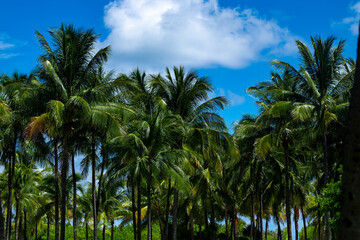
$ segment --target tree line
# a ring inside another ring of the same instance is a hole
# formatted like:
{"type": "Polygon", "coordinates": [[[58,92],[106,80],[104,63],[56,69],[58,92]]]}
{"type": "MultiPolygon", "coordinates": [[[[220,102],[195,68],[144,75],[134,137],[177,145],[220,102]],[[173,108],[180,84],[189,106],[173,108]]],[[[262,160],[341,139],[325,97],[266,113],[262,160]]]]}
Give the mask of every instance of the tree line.
{"type": "Polygon", "coordinates": [[[299,62],[297,67],[276,59],[270,62],[274,70],[268,79],[246,89],[255,100],[259,110],[257,115],[246,114],[229,129],[219,114],[229,103],[225,96],[209,98],[214,89],[208,78],[199,76],[195,71],[186,71],[184,67],[165,68],[165,74],[152,74],[136,69],[129,74],[116,74],[103,68],[110,55],[110,46],[96,51],[94,46],[99,36],[91,29],[76,28],[72,25],[63,25],[48,31],[49,39],[35,32],[42,51],[34,71],[30,74],[1,75],[0,124],[0,138],[1,162],[5,169],[0,175],[0,239],[38,239],[38,231],[46,233],[46,238],[65,239],[67,229],[72,229],[72,238],[79,239],[78,229],[87,231],[84,237],[96,239],[107,236],[114,239],[114,229],[132,227],[133,240],[153,239],[153,228],[158,228],[160,239],[294,239],[338,239],[340,184],[342,173],[342,160],[350,95],[354,79],[355,61],[343,55],[345,41],[334,38],[311,37],[311,48],[297,40],[299,62]],[[271,221],[277,226],[277,231],[269,233],[268,226],[271,221]],[[75,172],[75,158],[79,158],[81,172],[75,172]],[[300,237],[299,222],[301,216],[304,226],[300,237]],[[243,224],[242,217],[250,218],[250,225],[243,224]],[[89,175],[92,182],[84,181],[89,175]],[[293,234],[291,224],[296,224],[293,234]],[[280,229],[283,223],[287,229],[280,229]]]}

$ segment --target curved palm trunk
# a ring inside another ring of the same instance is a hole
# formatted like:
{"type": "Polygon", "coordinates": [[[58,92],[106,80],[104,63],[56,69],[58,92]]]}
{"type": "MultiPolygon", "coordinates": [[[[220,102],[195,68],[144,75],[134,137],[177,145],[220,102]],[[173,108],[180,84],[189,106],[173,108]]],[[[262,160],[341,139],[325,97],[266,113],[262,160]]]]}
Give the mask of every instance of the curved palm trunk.
{"type": "Polygon", "coordinates": [[[74,150],[73,148],[72,155],[71,163],[72,165],[72,174],[73,180],[72,178],[73,184],[73,232],[74,240],[78,239],[77,238],[77,230],[76,213],[76,207],[77,201],[76,203],[77,197],[76,179],[75,165],[74,154],[75,156],[74,150]]]}
{"type": "Polygon", "coordinates": [[[163,240],[167,240],[168,238],[169,222],[169,212],[170,202],[171,186],[171,179],[169,179],[168,188],[167,198],[166,209],[165,229],[165,233],[164,238],[163,240]]]}
{"type": "Polygon", "coordinates": [[[307,240],[307,233],[306,218],[304,213],[304,209],[305,208],[301,207],[302,219],[303,219],[304,233],[305,240],[307,240]]]}
{"type": "Polygon", "coordinates": [[[287,227],[288,239],[292,239],[291,226],[291,212],[290,207],[291,209],[290,202],[290,196],[289,177],[290,173],[289,166],[288,144],[286,140],[286,138],[283,142],[284,153],[285,161],[285,170],[286,176],[285,181],[286,181],[285,185],[286,203],[286,215],[287,227]]]}
{"type": "Polygon", "coordinates": [[[105,223],[103,226],[103,240],[105,240],[105,223]]]}
{"type": "Polygon", "coordinates": [[[179,193],[175,185],[174,190],[174,198],[173,215],[173,235],[172,239],[175,240],[177,240],[177,220],[178,204],[178,195],[179,193]]]}
{"type": "Polygon", "coordinates": [[[99,181],[98,186],[98,191],[96,205],[97,203],[96,209],[97,213],[96,216],[98,216],[99,208],[100,199],[102,188],[103,178],[105,165],[107,157],[105,152],[103,151],[104,152],[103,155],[103,160],[101,165],[101,169],[99,181]]]}
{"type": "Polygon", "coordinates": [[[140,179],[138,179],[137,186],[137,212],[138,210],[137,222],[138,226],[137,227],[137,240],[141,240],[141,209],[141,186],[140,179]]]}
{"type": "Polygon", "coordinates": [[[295,232],[295,239],[298,240],[299,238],[298,231],[298,227],[299,213],[299,209],[297,205],[295,205],[294,208],[294,216],[295,232]]]}
{"type": "Polygon", "coordinates": [[[147,185],[147,193],[148,207],[147,211],[148,215],[148,235],[147,239],[150,240],[152,240],[152,227],[151,210],[151,189],[152,171],[152,162],[150,162],[149,169],[147,185]]]}
{"type": "Polygon", "coordinates": [[[136,225],[136,214],[135,197],[135,187],[133,182],[131,182],[131,192],[132,206],[132,210],[133,224],[134,240],[136,240],[137,236],[136,225]]]}
{"type": "Polygon", "coordinates": [[[58,166],[58,141],[55,137],[54,142],[54,153],[55,157],[54,162],[55,182],[54,181],[55,187],[55,191],[54,195],[55,199],[55,215],[54,219],[55,225],[55,240],[59,240],[59,194],[59,185],[58,166]]]}
{"type": "Polygon", "coordinates": [[[92,152],[92,191],[93,205],[93,209],[94,227],[94,231],[93,229],[94,235],[94,240],[97,240],[97,213],[96,194],[96,160],[95,137],[95,133],[92,133],[92,140],[91,144],[92,152]]]}
{"type": "Polygon", "coordinates": [[[266,219],[265,233],[265,240],[269,239],[267,238],[268,232],[268,219],[266,219]]]}
{"type": "Polygon", "coordinates": [[[355,76],[351,99],[350,103],[349,120],[347,125],[348,129],[347,141],[343,169],[342,188],[343,186],[342,197],[342,208],[341,212],[340,235],[343,240],[357,239],[360,234],[360,210],[359,206],[360,192],[360,176],[359,172],[360,166],[360,125],[357,123],[360,118],[360,37],[359,35],[357,49],[357,55],[355,76]]]}
{"type": "Polygon", "coordinates": [[[225,212],[224,210],[225,216],[225,230],[226,240],[228,240],[229,237],[228,232],[228,216],[227,211],[228,213],[227,208],[225,205],[225,212]]]}
{"type": "Polygon", "coordinates": [[[195,239],[194,236],[194,222],[191,211],[190,213],[190,240],[194,240],[195,239]]]}
{"type": "MultiPolygon", "coordinates": [[[[276,219],[278,231],[278,240],[282,240],[282,232],[279,220],[279,218],[280,217],[276,216],[276,219]]],[[[277,212],[276,214],[278,214],[277,212]]]]}

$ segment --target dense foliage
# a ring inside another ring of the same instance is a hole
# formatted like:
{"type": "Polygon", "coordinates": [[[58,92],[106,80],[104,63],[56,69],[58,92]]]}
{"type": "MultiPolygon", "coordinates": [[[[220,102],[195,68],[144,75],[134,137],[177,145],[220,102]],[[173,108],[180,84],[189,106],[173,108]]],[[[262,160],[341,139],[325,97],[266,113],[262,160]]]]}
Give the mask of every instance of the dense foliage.
{"type": "Polygon", "coordinates": [[[165,74],[148,74],[138,69],[129,74],[106,72],[103,67],[110,53],[110,46],[95,51],[97,36],[94,31],[63,25],[59,28],[49,30],[49,38],[35,32],[43,52],[33,74],[1,75],[0,124],[0,139],[1,161],[4,169],[0,176],[0,239],[131,239],[139,240],[144,239],[293,239],[338,239],[339,204],[341,172],[337,171],[342,162],[344,136],[350,93],[354,77],[355,61],[342,55],[345,43],[332,37],[324,39],[319,37],[311,38],[311,49],[300,41],[296,41],[299,51],[299,67],[277,60],[270,62],[274,69],[269,80],[248,88],[248,93],[255,98],[259,109],[258,115],[245,115],[229,130],[219,112],[229,104],[225,97],[210,98],[209,94],[214,90],[208,78],[199,76],[195,71],[186,71],[183,67],[165,68],[165,74]],[[268,230],[271,221],[277,226],[276,232],[268,230]],[[299,223],[302,219],[304,227],[300,231],[299,223]],[[244,218],[250,219],[250,225],[246,225],[244,218]],[[295,233],[290,230],[295,223],[295,233]]]}

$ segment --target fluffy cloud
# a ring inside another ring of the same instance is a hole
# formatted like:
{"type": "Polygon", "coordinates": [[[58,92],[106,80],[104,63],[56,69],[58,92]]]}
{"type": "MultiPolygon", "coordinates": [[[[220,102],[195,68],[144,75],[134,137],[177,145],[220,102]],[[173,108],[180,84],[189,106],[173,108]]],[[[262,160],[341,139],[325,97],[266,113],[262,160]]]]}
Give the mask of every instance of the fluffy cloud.
{"type": "Polygon", "coordinates": [[[144,69],[162,69],[166,66],[179,65],[194,67],[207,67],[220,66],[232,68],[243,68],[252,62],[260,60],[260,55],[279,53],[286,55],[294,53],[296,49],[294,42],[294,38],[287,29],[279,26],[275,21],[260,17],[258,13],[252,9],[226,8],[219,6],[217,0],[116,0],[105,7],[105,25],[110,29],[110,33],[105,41],[100,45],[112,45],[112,54],[110,65],[117,70],[128,70],[138,66],[144,69]]]}
{"type": "Polygon", "coordinates": [[[358,2],[350,7],[350,8],[355,14],[355,16],[353,17],[348,17],[343,19],[342,23],[344,24],[348,24],[353,35],[357,35],[359,31],[358,29],[359,25],[360,15],[360,2],[358,2]]]}

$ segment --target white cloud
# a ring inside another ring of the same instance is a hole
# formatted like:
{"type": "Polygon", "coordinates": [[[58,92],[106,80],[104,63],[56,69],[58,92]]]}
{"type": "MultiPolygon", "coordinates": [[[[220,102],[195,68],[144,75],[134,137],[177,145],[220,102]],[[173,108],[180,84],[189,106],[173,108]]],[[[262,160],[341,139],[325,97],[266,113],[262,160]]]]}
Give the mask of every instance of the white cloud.
{"type": "Polygon", "coordinates": [[[0,41],[0,50],[6,49],[10,48],[14,46],[14,44],[7,43],[3,41],[0,41]]]}
{"type": "Polygon", "coordinates": [[[357,2],[357,3],[351,6],[350,9],[354,12],[355,16],[351,17],[344,18],[341,23],[349,25],[349,28],[353,35],[358,35],[359,31],[360,10],[360,2],[357,2]]]}
{"type": "Polygon", "coordinates": [[[162,69],[166,66],[181,65],[192,67],[203,67],[222,66],[232,68],[242,68],[255,61],[261,60],[260,55],[265,54],[279,53],[286,55],[296,53],[296,47],[294,43],[295,37],[285,28],[280,27],[274,20],[264,19],[253,9],[226,8],[219,6],[217,0],[116,0],[105,7],[105,24],[111,31],[107,38],[101,45],[112,45],[112,56],[110,60],[110,67],[119,70],[129,70],[138,66],[143,69],[162,69]]]}
{"type": "Polygon", "coordinates": [[[20,55],[21,54],[15,53],[0,53],[0,59],[6,59],[20,55]]]}
{"type": "Polygon", "coordinates": [[[10,53],[6,51],[9,49],[15,47],[15,43],[9,43],[14,41],[5,33],[0,33],[0,59],[7,59],[18,55],[20,54],[14,53],[10,53]]]}

